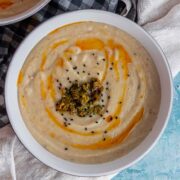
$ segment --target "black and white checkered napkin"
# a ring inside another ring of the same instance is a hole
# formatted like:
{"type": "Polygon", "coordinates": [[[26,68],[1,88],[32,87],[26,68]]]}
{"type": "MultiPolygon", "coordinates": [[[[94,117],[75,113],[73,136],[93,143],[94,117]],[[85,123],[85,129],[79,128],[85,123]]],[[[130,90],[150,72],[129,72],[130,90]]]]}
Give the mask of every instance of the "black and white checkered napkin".
{"type": "MultiPolygon", "coordinates": [[[[54,16],[65,12],[77,10],[82,9],[99,9],[116,13],[126,17],[136,22],[136,6],[137,0],[53,0],[40,11],[31,17],[18,23],[11,25],[0,27],[0,127],[2,127],[9,122],[6,112],[4,100],[4,92],[5,78],[7,70],[13,54],[16,49],[23,39],[36,27],[41,23],[50,18],[54,16]]],[[[13,106],[13,101],[12,104],[13,106]]]]}

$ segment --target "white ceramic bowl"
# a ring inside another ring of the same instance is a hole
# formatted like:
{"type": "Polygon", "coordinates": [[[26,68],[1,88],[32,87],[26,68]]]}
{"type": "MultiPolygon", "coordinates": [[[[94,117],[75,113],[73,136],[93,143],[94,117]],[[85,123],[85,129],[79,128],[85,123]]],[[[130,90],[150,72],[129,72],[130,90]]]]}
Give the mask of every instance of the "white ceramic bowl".
{"type": "Polygon", "coordinates": [[[22,20],[31,16],[37,12],[41,9],[48,3],[51,1],[49,0],[41,0],[31,8],[25,11],[13,16],[6,18],[0,18],[0,26],[11,24],[22,20]]]}
{"type": "Polygon", "coordinates": [[[120,171],[130,166],[139,160],[150,151],[157,141],[164,130],[167,124],[172,105],[172,82],[171,75],[167,61],[162,51],[154,40],[140,27],[131,21],[123,17],[109,12],[94,10],[81,10],[56,16],[42,24],[29,34],[16,51],[13,57],[7,74],[5,88],[5,96],[7,112],[11,123],[14,130],[21,141],[25,146],[34,156],[47,165],[57,170],[74,175],[83,176],[96,176],[105,175],[119,171],[120,171]],[[27,56],[35,45],[46,35],[53,30],[63,25],[80,21],[93,21],[105,23],[115,26],[125,31],[137,39],[147,50],[150,54],[157,68],[159,74],[161,86],[161,101],[159,113],[156,121],[152,130],[140,145],[123,157],[110,162],[99,164],[90,165],[86,164],[79,164],[67,161],[55,156],[42,147],[32,136],[25,124],[23,120],[19,109],[17,91],[17,86],[16,84],[19,72],[27,56]]]}

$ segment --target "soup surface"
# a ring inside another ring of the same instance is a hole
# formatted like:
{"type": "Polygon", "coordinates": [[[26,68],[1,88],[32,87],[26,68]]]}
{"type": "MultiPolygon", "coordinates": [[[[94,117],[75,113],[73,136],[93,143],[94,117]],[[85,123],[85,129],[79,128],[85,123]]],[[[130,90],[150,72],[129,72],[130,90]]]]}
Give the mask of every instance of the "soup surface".
{"type": "Polygon", "coordinates": [[[0,0],[0,18],[6,18],[16,15],[25,11],[31,8],[41,0],[0,0]]]}
{"type": "Polygon", "coordinates": [[[158,114],[160,102],[160,83],[157,71],[150,56],[141,44],[128,34],[121,30],[106,24],[91,22],[78,22],[58,28],[43,38],[32,50],[28,56],[19,74],[18,83],[18,90],[19,104],[23,119],[29,130],[33,136],[42,146],[55,155],[67,160],[82,163],[100,163],[113,160],[122,156],[128,153],[138,145],[148,134],[151,130],[158,114]]]}

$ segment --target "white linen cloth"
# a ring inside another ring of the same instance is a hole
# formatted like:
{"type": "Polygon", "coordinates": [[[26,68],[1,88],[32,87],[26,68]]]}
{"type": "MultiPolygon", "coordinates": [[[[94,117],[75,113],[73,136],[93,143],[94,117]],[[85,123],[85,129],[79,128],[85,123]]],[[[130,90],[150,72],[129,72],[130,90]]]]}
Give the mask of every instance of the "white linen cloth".
{"type": "Polygon", "coordinates": [[[166,56],[170,65],[171,70],[173,77],[180,71],[180,0],[139,0],[138,7],[137,6],[138,14],[138,24],[140,25],[158,42],[166,56]]]}
{"type": "MultiPolygon", "coordinates": [[[[139,0],[138,7],[138,23],[155,38],[165,53],[168,59],[171,69],[171,70],[174,77],[180,70],[180,0],[155,0],[157,1],[149,0],[139,0]]],[[[77,177],[64,174],[56,171],[48,167],[43,164],[29,153],[20,142],[14,133],[10,125],[8,125],[0,130],[0,179],[3,180],[11,179],[24,180],[24,179],[31,180],[47,180],[51,179],[74,180],[78,179],[79,180],[94,179],[101,180],[111,179],[114,175],[105,177],[91,178],[77,177]]]]}

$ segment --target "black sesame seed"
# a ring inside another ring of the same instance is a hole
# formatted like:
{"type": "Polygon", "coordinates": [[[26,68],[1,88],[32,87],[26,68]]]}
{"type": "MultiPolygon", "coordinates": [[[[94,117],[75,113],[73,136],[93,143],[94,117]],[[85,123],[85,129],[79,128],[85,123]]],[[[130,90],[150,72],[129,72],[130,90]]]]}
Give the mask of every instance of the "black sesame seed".
{"type": "Polygon", "coordinates": [[[72,81],[69,81],[69,83],[72,83],[72,81]]]}
{"type": "Polygon", "coordinates": [[[111,120],[114,118],[110,117],[110,121],[111,120]]]}
{"type": "Polygon", "coordinates": [[[74,66],[73,69],[76,70],[77,68],[77,66],[74,66]]]}
{"type": "Polygon", "coordinates": [[[107,131],[107,130],[105,130],[104,132],[106,135],[107,131]]]}
{"type": "Polygon", "coordinates": [[[90,73],[87,74],[90,75],[90,73]]]}
{"type": "Polygon", "coordinates": [[[59,82],[58,78],[56,81],[57,82],[59,82]]]}
{"type": "Polygon", "coordinates": [[[68,123],[68,125],[71,125],[71,123],[68,123]]]}
{"type": "Polygon", "coordinates": [[[102,60],[105,61],[104,57],[102,60]]]}
{"type": "Polygon", "coordinates": [[[103,141],[107,140],[105,139],[107,138],[103,138],[103,141]]]}
{"type": "Polygon", "coordinates": [[[98,121],[95,122],[98,123],[98,121]]]}
{"type": "Polygon", "coordinates": [[[100,114],[100,118],[101,117],[104,115],[100,114]]]}
{"type": "Polygon", "coordinates": [[[102,102],[104,102],[103,98],[101,101],[102,102]]]}
{"type": "Polygon", "coordinates": [[[113,61],[111,64],[114,65],[113,61]]]}
{"type": "Polygon", "coordinates": [[[73,121],[72,117],[70,120],[71,121],[73,121]]]}
{"type": "Polygon", "coordinates": [[[69,60],[72,60],[72,57],[70,57],[69,60]]]}
{"type": "Polygon", "coordinates": [[[130,75],[131,74],[127,74],[128,78],[130,75]]]}
{"type": "Polygon", "coordinates": [[[112,70],[114,68],[111,67],[108,69],[112,70]]]}
{"type": "Polygon", "coordinates": [[[96,74],[99,75],[99,73],[96,74]]]}
{"type": "Polygon", "coordinates": [[[70,80],[69,76],[67,79],[68,80],[70,80]]]}
{"type": "Polygon", "coordinates": [[[61,113],[62,116],[65,114],[61,113]]]}
{"type": "Polygon", "coordinates": [[[106,114],[107,113],[110,111],[106,110],[106,114]]]}
{"type": "Polygon", "coordinates": [[[107,88],[106,86],[106,90],[109,90],[108,86],[107,88]]]}
{"type": "Polygon", "coordinates": [[[93,57],[95,54],[96,53],[92,53],[93,57]]]}
{"type": "Polygon", "coordinates": [[[92,115],[89,115],[89,117],[92,117],[92,115]]]}
{"type": "Polygon", "coordinates": [[[98,61],[96,64],[99,65],[98,61]]]}
{"type": "Polygon", "coordinates": [[[108,96],[108,99],[110,99],[110,96],[108,96]]]}
{"type": "Polygon", "coordinates": [[[118,119],[117,115],[115,118],[116,119],[118,119]]]}
{"type": "Polygon", "coordinates": [[[65,121],[67,121],[67,118],[64,118],[65,121]]]}
{"type": "Polygon", "coordinates": [[[82,72],[85,73],[84,69],[82,72]]]}
{"type": "Polygon", "coordinates": [[[77,71],[77,74],[79,74],[79,71],[77,71]]]}
{"type": "Polygon", "coordinates": [[[87,65],[83,64],[84,67],[87,67],[85,66],[87,65]]]}
{"type": "Polygon", "coordinates": [[[66,147],[63,149],[67,151],[69,149],[66,147]]]}
{"type": "Polygon", "coordinates": [[[103,117],[104,120],[107,118],[103,117]]]}
{"type": "Polygon", "coordinates": [[[122,104],[121,100],[119,103],[120,104],[122,104]]]}
{"type": "Polygon", "coordinates": [[[85,126],[84,130],[87,131],[87,128],[85,126]]]}
{"type": "Polygon", "coordinates": [[[70,70],[66,69],[66,73],[67,72],[70,70]]]}
{"type": "Polygon", "coordinates": [[[110,84],[108,83],[110,82],[106,82],[106,85],[110,84]]]}
{"type": "Polygon", "coordinates": [[[67,127],[66,121],[65,123],[64,121],[64,126],[67,127]]]}
{"type": "Polygon", "coordinates": [[[90,132],[93,134],[96,132],[92,131],[90,132]]]}

